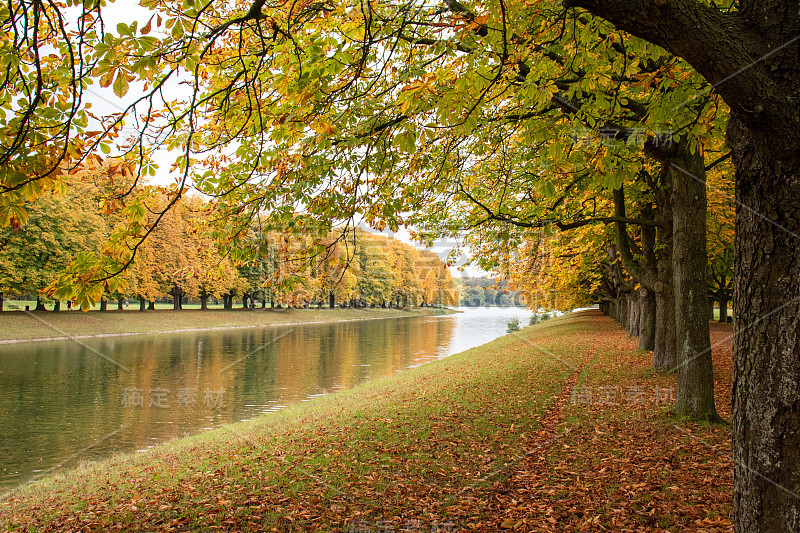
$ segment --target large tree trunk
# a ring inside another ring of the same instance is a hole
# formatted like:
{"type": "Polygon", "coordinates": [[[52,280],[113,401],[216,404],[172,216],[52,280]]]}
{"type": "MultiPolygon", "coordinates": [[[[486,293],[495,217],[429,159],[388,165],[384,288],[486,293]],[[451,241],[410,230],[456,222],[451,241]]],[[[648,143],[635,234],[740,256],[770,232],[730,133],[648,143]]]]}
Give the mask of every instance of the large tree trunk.
{"type": "Polygon", "coordinates": [[[176,286],[172,289],[173,303],[173,310],[181,310],[182,308],[181,303],[181,299],[183,291],[176,286]]]}
{"type": "Polygon", "coordinates": [[[41,297],[37,296],[35,311],[46,311],[46,308],[44,304],[41,299],[41,297]]]}
{"type": "Polygon", "coordinates": [[[117,309],[121,311],[124,308],[123,303],[123,299],[121,298],[120,297],[117,301],[117,309]]]}
{"type": "Polygon", "coordinates": [[[632,311],[629,323],[630,335],[633,336],[638,337],[640,333],[639,326],[642,312],[640,291],[635,291],[629,295],[630,304],[632,311]]]}
{"type": "Polygon", "coordinates": [[[635,335],[633,327],[633,323],[638,320],[636,308],[635,304],[636,300],[634,293],[629,293],[625,295],[625,303],[627,310],[627,314],[625,322],[623,325],[630,337],[635,335]]]}
{"type": "Polygon", "coordinates": [[[640,293],[640,302],[641,310],[639,326],[639,349],[647,351],[651,351],[654,349],[656,324],[656,304],[655,293],[642,286],[640,293]]]}
{"type": "Polygon", "coordinates": [[[146,302],[145,298],[140,296],[139,299],[139,310],[140,312],[144,312],[146,309],[146,302]]]}
{"type": "Polygon", "coordinates": [[[728,300],[727,296],[724,291],[725,290],[721,290],[719,298],[719,304],[720,310],[718,323],[727,323],[728,312],[727,314],[728,300]]]}
{"type": "Polygon", "coordinates": [[[660,370],[674,370],[677,362],[676,347],[676,336],[675,323],[676,315],[674,301],[674,296],[671,283],[665,283],[658,281],[655,287],[656,311],[656,329],[654,343],[653,367],[660,370]]]}
{"type": "Polygon", "coordinates": [[[201,306],[201,310],[208,310],[207,301],[208,303],[208,295],[206,294],[201,294],[200,296],[201,306]]]}
{"type": "Polygon", "coordinates": [[[624,297],[624,303],[626,311],[625,318],[623,323],[623,327],[629,335],[633,335],[632,327],[632,323],[634,319],[635,315],[635,309],[633,305],[634,300],[631,293],[627,293],[624,297]]]}
{"type": "Polygon", "coordinates": [[[661,223],[656,232],[656,239],[659,245],[655,253],[656,266],[658,279],[653,285],[656,301],[656,328],[653,361],[654,368],[661,370],[674,370],[677,363],[676,342],[676,314],[674,294],[673,269],[673,213],[671,172],[664,166],[659,175],[659,184],[655,191],[656,208],[655,213],[655,220],[661,223]]]}
{"type": "Polygon", "coordinates": [[[744,129],[735,118],[730,118],[727,141],[732,147],[737,179],[736,250],[734,297],[734,363],[733,418],[734,506],[737,530],[744,532],[800,531],[800,418],[800,331],[798,324],[800,309],[800,169],[798,131],[790,132],[795,139],[795,151],[782,154],[770,154],[773,140],[744,129]]]}
{"type": "Polygon", "coordinates": [[[616,321],[620,322],[620,295],[619,293],[621,285],[621,271],[618,259],[617,249],[616,245],[610,245],[607,249],[609,264],[609,273],[611,278],[610,289],[610,293],[611,299],[610,303],[609,316],[616,321]]]}
{"type": "Polygon", "coordinates": [[[150,310],[155,310],[155,302],[154,300],[150,300],[148,303],[148,305],[147,309],[150,310]]]}
{"type": "Polygon", "coordinates": [[[679,157],[672,161],[673,202],[681,208],[675,209],[673,215],[673,254],[678,365],[677,370],[677,392],[676,415],[713,420],[718,420],[714,400],[714,385],[709,327],[707,316],[707,283],[706,274],[708,262],[706,243],[706,218],[707,210],[704,159],[699,149],[692,155],[681,141],[678,146],[679,157]]]}
{"type": "MultiPolygon", "coordinates": [[[[652,227],[642,226],[641,231],[641,245],[643,260],[642,265],[647,275],[641,279],[640,298],[641,315],[639,326],[639,349],[647,351],[653,351],[655,343],[656,315],[656,303],[653,285],[658,278],[656,252],[656,228],[652,227]]],[[[641,202],[640,211],[643,217],[649,220],[655,220],[655,210],[650,202],[641,202]]]]}
{"type": "Polygon", "coordinates": [[[3,292],[0,292],[0,311],[1,313],[4,309],[4,296],[3,292]]]}
{"type": "Polygon", "coordinates": [[[628,303],[628,299],[627,294],[624,294],[618,299],[620,315],[618,319],[619,323],[625,328],[628,320],[629,308],[628,303]]]}
{"type": "Polygon", "coordinates": [[[331,291],[329,294],[329,307],[331,310],[335,308],[335,303],[336,299],[335,297],[335,293],[331,291]]]}
{"type": "Polygon", "coordinates": [[[103,297],[100,301],[100,311],[102,312],[106,312],[107,310],[107,300],[104,298],[103,297]]]}
{"type": "Polygon", "coordinates": [[[56,300],[54,303],[53,313],[54,312],[59,312],[61,308],[61,304],[60,300],[56,300]]]}

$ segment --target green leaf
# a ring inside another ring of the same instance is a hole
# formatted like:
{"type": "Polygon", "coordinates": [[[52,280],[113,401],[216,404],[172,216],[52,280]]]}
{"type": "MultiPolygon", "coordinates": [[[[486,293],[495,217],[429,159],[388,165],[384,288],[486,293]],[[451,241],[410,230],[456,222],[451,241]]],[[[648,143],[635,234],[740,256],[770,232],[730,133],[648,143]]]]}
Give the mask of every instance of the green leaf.
{"type": "Polygon", "coordinates": [[[113,90],[116,96],[121,98],[127,93],[129,86],[127,79],[124,72],[120,70],[118,75],[113,84],[113,90]]]}

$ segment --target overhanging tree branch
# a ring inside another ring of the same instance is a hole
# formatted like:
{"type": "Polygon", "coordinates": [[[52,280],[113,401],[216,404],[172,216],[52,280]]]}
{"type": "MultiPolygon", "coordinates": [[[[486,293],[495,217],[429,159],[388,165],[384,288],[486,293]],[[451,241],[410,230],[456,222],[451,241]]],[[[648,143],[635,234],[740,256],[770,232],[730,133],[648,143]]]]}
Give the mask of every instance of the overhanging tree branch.
{"type": "Polygon", "coordinates": [[[495,212],[468,192],[460,183],[459,188],[462,194],[470,201],[479,207],[486,213],[487,217],[483,222],[496,221],[510,224],[518,227],[529,228],[541,228],[553,225],[562,231],[566,231],[584,226],[589,224],[598,223],[610,224],[611,223],[621,223],[657,227],[664,227],[664,224],[656,221],[638,218],[630,218],[617,216],[595,217],[569,222],[565,222],[560,220],[545,218],[534,221],[528,221],[520,220],[510,215],[495,212]]]}
{"type": "MultiPolygon", "coordinates": [[[[621,3],[617,0],[563,0],[566,8],[580,7],[611,22],[620,29],[663,47],[670,52],[682,57],[712,84],[712,89],[721,95],[736,116],[751,128],[758,130],[768,124],[780,123],[797,130],[800,125],[800,114],[795,113],[787,124],[785,110],[795,106],[793,94],[781,89],[771,75],[766,59],[791,43],[777,42],[765,47],[764,40],[773,38],[774,32],[767,28],[760,32],[759,26],[762,22],[758,17],[746,18],[739,13],[728,13],[694,0],[632,0],[621,3]]],[[[797,26],[797,20],[786,23],[797,26]]]]}

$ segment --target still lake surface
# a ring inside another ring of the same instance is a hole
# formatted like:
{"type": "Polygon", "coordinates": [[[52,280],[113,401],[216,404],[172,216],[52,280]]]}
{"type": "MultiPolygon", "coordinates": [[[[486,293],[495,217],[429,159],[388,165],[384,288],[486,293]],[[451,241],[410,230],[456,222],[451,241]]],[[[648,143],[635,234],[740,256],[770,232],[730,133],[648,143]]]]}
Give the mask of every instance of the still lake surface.
{"type": "Polygon", "coordinates": [[[521,308],[459,308],[463,313],[451,315],[213,331],[147,335],[0,345],[0,493],[41,476],[119,451],[144,450],[172,438],[193,434],[231,422],[246,420],[297,403],[436,360],[485,343],[505,334],[508,320],[518,318],[526,326],[531,312],[521,308]]]}

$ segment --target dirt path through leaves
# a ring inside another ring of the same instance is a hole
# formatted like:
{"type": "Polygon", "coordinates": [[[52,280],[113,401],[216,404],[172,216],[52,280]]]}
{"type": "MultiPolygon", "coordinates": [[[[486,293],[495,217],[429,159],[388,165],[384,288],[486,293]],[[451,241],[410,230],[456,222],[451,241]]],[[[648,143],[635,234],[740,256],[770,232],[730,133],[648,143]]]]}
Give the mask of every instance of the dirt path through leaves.
{"type": "MultiPolygon", "coordinates": [[[[633,532],[680,531],[720,532],[732,531],[730,429],[724,425],[705,425],[676,420],[670,415],[675,389],[674,375],[652,371],[650,354],[635,350],[635,339],[628,339],[618,326],[609,322],[608,332],[596,331],[599,355],[586,362],[579,379],[571,378],[541,428],[528,443],[529,451],[508,480],[495,484],[476,498],[483,503],[469,529],[475,531],[627,531],[633,532]]],[[[730,413],[731,343],[730,327],[712,324],[712,339],[719,410],[724,416],[730,413]]]]}

